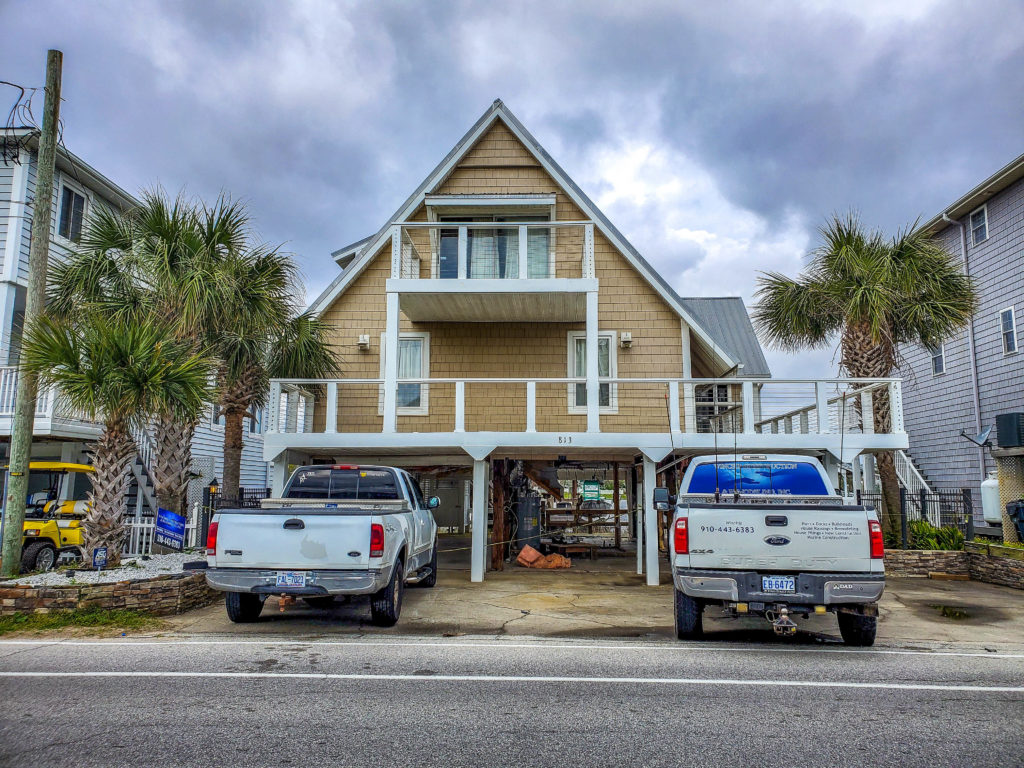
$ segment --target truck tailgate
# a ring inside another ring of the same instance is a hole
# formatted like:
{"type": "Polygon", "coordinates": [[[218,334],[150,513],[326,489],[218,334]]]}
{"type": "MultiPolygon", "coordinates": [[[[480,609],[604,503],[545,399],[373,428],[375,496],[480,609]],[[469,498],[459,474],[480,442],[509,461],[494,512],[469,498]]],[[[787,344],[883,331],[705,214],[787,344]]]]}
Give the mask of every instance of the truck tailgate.
{"type": "Polygon", "coordinates": [[[680,514],[688,515],[689,563],[691,568],[799,571],[858,572],[873,570],[870,555],[870,537],[867,511],[860,507],[776,505],[691,505],[680,509],[680,514]]]}
{"type": "Polygon", "coordinates": [[[367,514],[334,514],[293,509],[279,513],[257,512],[233,512],[220,515],[217,538],[216,567],[264,568],[306,570],[317,569],[364,569],[369,567],[369,553],[372,516],[367,514]]]}

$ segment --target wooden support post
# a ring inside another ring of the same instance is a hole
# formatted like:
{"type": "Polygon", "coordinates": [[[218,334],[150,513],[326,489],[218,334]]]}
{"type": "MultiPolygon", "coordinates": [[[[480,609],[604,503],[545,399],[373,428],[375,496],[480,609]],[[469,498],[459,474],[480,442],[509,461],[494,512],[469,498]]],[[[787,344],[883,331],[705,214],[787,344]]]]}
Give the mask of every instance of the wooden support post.
{"type": "Polygon", "coordinates": [[[506,499],[507,468],[506,459],[492,460],[491,492],[493,512],[491,566],[492,570],[503,570],[506,545],[504,543],[507,538],[506,529],[505,503],[506,499]]]}
{"type": "Polygon", "coordinates": [[[617,461],[613,465],[613,501],[615,529],[615,549],[621,549],[621,530],[620,507],[620,488],[619,465],[617,461]]]}

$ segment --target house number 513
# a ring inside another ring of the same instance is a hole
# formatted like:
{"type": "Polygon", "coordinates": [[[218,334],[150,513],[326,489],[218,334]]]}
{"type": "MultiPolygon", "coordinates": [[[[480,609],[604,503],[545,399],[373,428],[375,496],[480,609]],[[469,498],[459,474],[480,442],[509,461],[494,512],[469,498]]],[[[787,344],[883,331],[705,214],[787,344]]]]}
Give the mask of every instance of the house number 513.
{"type": "Polygon", "coordinates": [[[559,444],[569,444],[573,441],[571,436],[559,435],[558,440],[559,444]]]}

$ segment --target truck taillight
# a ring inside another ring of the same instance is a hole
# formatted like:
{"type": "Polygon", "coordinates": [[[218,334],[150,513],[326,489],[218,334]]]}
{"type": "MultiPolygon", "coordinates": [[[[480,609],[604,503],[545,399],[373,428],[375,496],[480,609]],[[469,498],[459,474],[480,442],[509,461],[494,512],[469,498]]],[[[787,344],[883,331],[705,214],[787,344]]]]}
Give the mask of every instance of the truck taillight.
{"type": "Polygon", "coordinates": [[[880,523],[876,520],[869,520],[870,552],[870,558],[875,559],[880,559],[884,558],[884,542],[882,530],[880,523]]]}
{"type": "Polygon", "coordinates": [[[688,518],[684,517],[680,517],[676,521],[674,529],[674,548],[676,554],[688,554],[688,518]]]}
{"type": "Polygon", "coordinates": [[[379,524],[371,524],[370,549],[370,557],[382,557],[384,554],[384,548],[385,542],[383,525],[379,524]]]}
{"type": "Polygon", "coordinates": [[[206,546],[206,555],[215,555],[216,553],[217,536],[218,528],[218,522],[211,522],[209,525],[206,546]]]}

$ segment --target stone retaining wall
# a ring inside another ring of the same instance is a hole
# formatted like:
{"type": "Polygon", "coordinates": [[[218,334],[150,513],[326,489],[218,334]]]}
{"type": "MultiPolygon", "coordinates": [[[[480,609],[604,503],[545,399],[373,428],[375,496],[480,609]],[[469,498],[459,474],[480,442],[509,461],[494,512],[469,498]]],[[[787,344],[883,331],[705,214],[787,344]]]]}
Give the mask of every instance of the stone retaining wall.
{"type": "Polygon", "coordinates": [[[180,574],[163,575],[154,578],[110,583],[57,586],[42,586],[14,585],[0,586],[0,615],[19,613],[46,613],[54,611],[95,608],[102,609],[128,609],[155,615],[167,615],[180,613],[210,604],[220,598],[222,593],[207,587],[204,572],[188,572],[180,574]]]}
{"type": "Polygon", "coordinates": [[[961,575],[969,575],[969,569],[965,551],[945,550],[886,550],[885,555],[885,568],[887,574],[895,576],[926,576],[932,572],[937,572],[961,575]]]}
{"type": "Polygon", "coordinates": [[[969,573],[972,579],[1024,590],[1024,549],[982,543],[975,541],[965,543],[965,553],[968,559],[969,573]]]}
{"type": "Polygon", "coordinates": [[[964,551],[887,550],[885,554],[886,573],[893,576],[925,576],[933,572],[961,575],[969,575],[972,580],[1024,589],[1024,549],[1019,549],[976,541],[965,543],[964,551]]]}

